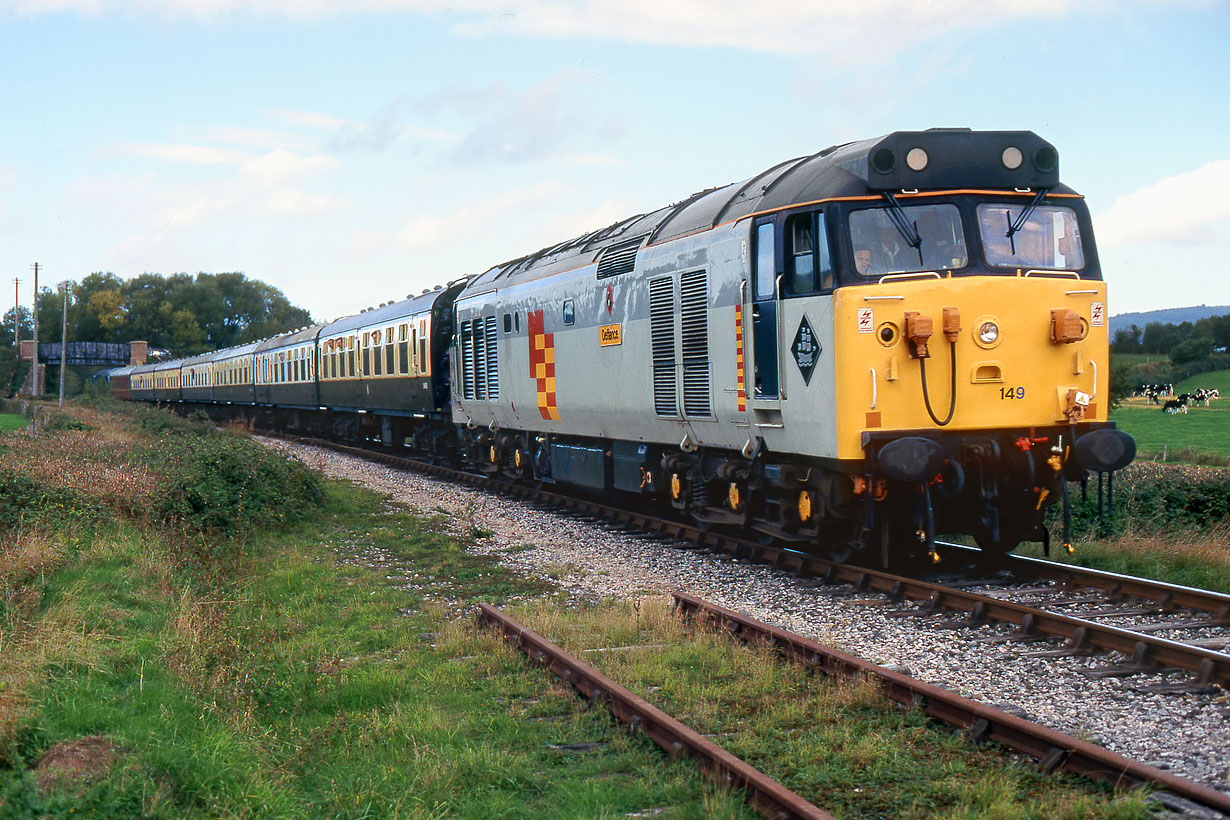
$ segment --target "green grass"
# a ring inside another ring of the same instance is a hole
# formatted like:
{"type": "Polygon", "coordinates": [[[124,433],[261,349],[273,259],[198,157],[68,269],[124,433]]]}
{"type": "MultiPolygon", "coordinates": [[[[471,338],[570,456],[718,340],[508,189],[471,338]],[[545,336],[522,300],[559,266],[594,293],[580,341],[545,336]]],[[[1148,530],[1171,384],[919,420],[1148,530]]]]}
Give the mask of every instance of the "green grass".
{"type": "Polygon", "coordinates": [[[58,526],[0,525],[0,819],[88,816],[103,818],[575,818],[752,818],[744,799],[705,781],[692,760],[670,760],[642,734],[630,734],[543,669],[472,624],[477,601],[514,608],[531,627],[571,649],[634,647],[625,651],[584,654],[585,659],[809,799],[845,818],[1011,817],[1138,818],[1149,816],[1142,797],[1071,778],[1054,778],[880,700],[868,686],[838,685],[721,636],[689,631],[657,600],[585,607],[567,599],[547,578],[573,572],[564,564],[527,578],[466,550],[472,531],[443,532],[444,518],[419,519],[350,484],[326,483],[321,496],[303,495],[283,519],[235,529],[196,528],[184,517],[165,523],[113,500],[120,488],[142,487],[134,499],[156,500],[165,483],[127,463],[121,444],[141,454],[145,435],[174,435],[183,448],[200,442],[156,425],[142,433],[93,411],[89,430],[47,434],[25,449],[11,438],[0,447],[22,474],[70,488],[115,514],[101,521],[71,516],[34,493],[13,493],[13,508],[46,510],[58,526]],[[109,752],[55,783],[41,762],[82,749],[87,739],[109,752]]]}
{"type": "Polygon", "coordinates": [[[29,423],[29,419],[22,415],[4,414],[0,414],[0,433],[9,432],[16,430],[25,428],[29,423]]]}
{"type": "Polygon", "coordinates": [[[1175,386],[1175,395],[1201,388],[1215,388],[1221,390],[1222,398],[1212,400],[1210,407],[1191,406],[1186,414],[1169,415],[1158,405],[1147,404],[1144,399],[1130,399],[1110,413],[1111,420],[1136,439],[1139,457],[1150,460],[1165,453],[1167,460],[1199,460],[1200,454],[1230,459],[1230,370],[1221,370],[1198,375],[1175,386]]]}
{"type": "Polygon", "coordinates": [[[1172,415],[1153,405],[1127,404],[1111,412],[1110,418],[1122,429],[1136,439],[1139,458],[1148,460],[1165,452],[1169,460],[1190,447],[1191,452],[1230,457],[1230,399],[1224,398],[1212,402],[1211,407],[1190,407],[1188,413],[1172,415]]]}
{"type": "MultiPolygon", "coordinates": [[[[1200,374],[1175,385],[1175,393],[1180,394],[1193,391],[1199,388],[1218,389],[1222,394],[1223,399],[1230,399],[1230,370],[1219,370],[1200,374]]],[[[1219,400],[1214,400],[1212,404],[1217,404],[1219,400]]]]}
{"type": "Polygon", "coordinates": [[[1160,363],[1169,364],[1169,357],[1164,354],[1130,353],[1119,353],[1111,352],[1110,357],[1112,364],[1128,364],[1133,366],[1137,366],[1145,364],[1160,363]]]}
{"type": "Polygon", "coordinates": [[[553,589],[505,570],[424,521],[384,507],[377,497],[331,484],[321,511],[287,532],[250,539],[227,565],[188,559],[181,546],[122,524],[11,585],[27,603],[0,619],[0,692],[21,691],[20,707],[0,748],[0,817],[485,818],[617,818],[644,811],[661,818],[756,818],[743,799],[707,782],[690,759],[672,761],[642,734],[630,734],[545,671],[472,623],[473,602],[533,601],[522,613],[529,625],[574,650],[633,645],[642,649],[584,655],[586,659],[814,802],[849,818],[1012,817],[1142,818],[1149,816],[1142,798],[1069,777],[1053,778],[880,700],[869,686],[839,685],[719,635],[688,631],[661,601],[582,608],[563,606],[553,589]],[[115,755],[91,774],[40,790],[38,760],[87,737],[106,738],[115,755]]]}
{"type": "Polygon", "coordinates": [[[185,564],[168,542],[122,527],[55,571],[28,579],[39,599],[20,613],[10,611],[0,636],[0,680],[12,687],[24,665],[26,706],[0,750],[0,818],[29,816],[337,818],[428,817],[519,818],[619,817],[629,812],[666,808],[665,817],[754,818],[741,799],[707,783],[690,761],[669,761],[647,739],[617,731],[604,711],[594,709],[490,635],[473,631],[468,613],[472,600],[542,595],[543,588],[464,552],[461,544],[400,513],[381,511],[378,498],[334,485],[322,515],[308,525],[257,544],[251,542],[238,567],[185,564]],[[36,763],[46,752],[91,736],[105,736],[116,748],[115,759],[87,780],[41,792],[36,763]],[[594,743],[593,751],[573,753],[552,746],[594,743]],[[384,551],[388,562],[371,568],[373,551],[384,551]],[[407,580],[408,590],[390,585],[390,573],[407,580]],[[26,618],[38,626],[18,635],[26,618]],[[33,653],[31,641],[47,642],[33,653]]]}

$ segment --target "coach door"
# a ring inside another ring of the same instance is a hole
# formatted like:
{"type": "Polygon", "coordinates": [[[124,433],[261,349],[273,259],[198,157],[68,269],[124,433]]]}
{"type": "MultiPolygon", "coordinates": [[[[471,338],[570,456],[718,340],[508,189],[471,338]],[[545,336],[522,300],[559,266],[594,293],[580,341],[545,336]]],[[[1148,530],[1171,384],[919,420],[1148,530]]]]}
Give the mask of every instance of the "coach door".
{"type": "Polygon", "coordinates": [[[752,288],[753,373],[754,399],[779,399],[778,322],[778,289],[780,284],[776,267],[775,224],[772,220],[757,224],[755,240],[756,244],[752,288]]]}

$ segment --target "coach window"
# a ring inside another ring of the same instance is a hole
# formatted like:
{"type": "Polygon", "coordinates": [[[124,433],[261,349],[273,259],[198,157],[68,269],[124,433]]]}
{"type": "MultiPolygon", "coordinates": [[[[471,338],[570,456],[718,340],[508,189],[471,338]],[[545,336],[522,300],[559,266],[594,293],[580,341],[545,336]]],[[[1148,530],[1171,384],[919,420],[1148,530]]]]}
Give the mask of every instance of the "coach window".
{"type": "Polygon", "coordinates": [[[563,321],[565,325],[573,325],[575,322],[575,307],[574,300],[565,300],[563,304],[563,321]]]}
{"type": "Polygon", "coordinates": [[[364,333],[362,343],[362,375],[367,377],[372,375],[370,333],[364,333]]]}
{"type": "Polygon", "coordinates": [[[399,346],[400,366],[399,373],[404,376],[410,372],[410,350],[408,336],[408,324],[401,324],[399,327],[399,346]]]}
{"type": "Polygon", "coordinates": [[[395,360],[395,347],[394,328],[390,325],[386,330],[386,341],[385,348],[386,364],[385,373],[392,376],[396,373],[395,360]]]}

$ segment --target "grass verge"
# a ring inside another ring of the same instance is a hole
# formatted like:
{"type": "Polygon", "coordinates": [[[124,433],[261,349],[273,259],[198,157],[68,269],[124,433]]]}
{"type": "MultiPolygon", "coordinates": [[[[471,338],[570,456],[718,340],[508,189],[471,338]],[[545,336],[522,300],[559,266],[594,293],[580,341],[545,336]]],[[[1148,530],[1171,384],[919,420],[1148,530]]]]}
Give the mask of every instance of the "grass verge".
{"type": "Polygon", "coordinates": [[[472,533],[454,535],[345,484],[314,485],[292,471],[270,469],[259,491],[236,465],[258,464],[242,444],[154,417],[116,418],[96,411],[48,434],[38,448],[6,450],[36,482],[0,539],[0,817],[280,817],[743,818],[754,816],[740,799],[704,781],[692,761],[670,761],[642,735],[629,735],[542,670],[471,624],[474,602],[519,605],[526,621],[822,806],[848,817],[1147,817],[1144,799],[1069,779],[1052,779],[878,700],[867,687],[836,685],[716,636],[686,631],[656,602],[575,608],[545,581],[524,578],[465,550],[472,533]],[[228,516],[205,520],[193,509],[154,515],[165,492],[188,497],[213,486],[228,516]],[[47,505],[37,489],[62,481],[75,495],[47,505]],[[164,481],[168,463],[184,473],[164,481]],[[166,461],[165,447],[185,454],[166,461]]]}

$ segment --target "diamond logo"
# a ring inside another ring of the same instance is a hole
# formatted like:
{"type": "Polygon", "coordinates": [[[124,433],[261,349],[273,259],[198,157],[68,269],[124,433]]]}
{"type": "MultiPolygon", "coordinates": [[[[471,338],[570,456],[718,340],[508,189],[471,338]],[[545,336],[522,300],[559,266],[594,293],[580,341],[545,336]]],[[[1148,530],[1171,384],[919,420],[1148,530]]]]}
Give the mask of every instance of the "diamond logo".
{"type": "Polygon", "coordinates": [[[806,384],[808,385],[822,348],[811,327],[805,314],[800,323],[790,350],[806,384]]]}

